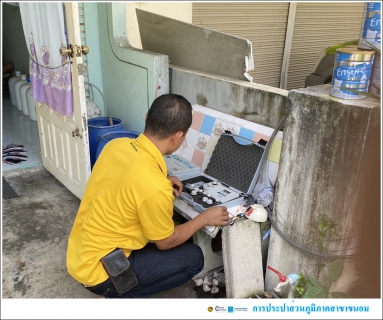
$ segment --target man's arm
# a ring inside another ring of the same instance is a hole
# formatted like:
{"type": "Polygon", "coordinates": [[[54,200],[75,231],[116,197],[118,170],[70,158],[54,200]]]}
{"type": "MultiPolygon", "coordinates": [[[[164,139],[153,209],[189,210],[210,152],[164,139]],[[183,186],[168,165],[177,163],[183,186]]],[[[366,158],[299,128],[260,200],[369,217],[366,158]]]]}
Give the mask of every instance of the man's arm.
{"type": "Polygon", "coordinates": [[[155,241],[156,246],[161,250],[166,250],[177,246],[183,243],[193,236],[198,230],[207,225],[216,226],[227,226],[229,217],[226,207],[222,206],[217,206],[209,209],[201,213],[193,219],[185,223],[176,226],[172,235],[164,239],[155,241]]]}

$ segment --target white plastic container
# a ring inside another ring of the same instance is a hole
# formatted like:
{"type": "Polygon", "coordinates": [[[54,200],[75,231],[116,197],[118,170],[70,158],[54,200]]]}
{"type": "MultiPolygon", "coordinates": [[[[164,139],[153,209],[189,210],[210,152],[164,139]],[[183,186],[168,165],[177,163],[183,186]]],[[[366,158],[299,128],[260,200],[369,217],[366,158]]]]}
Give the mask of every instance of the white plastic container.
{"type": "Polygon", "coordinates": [[[22,76],[21,74],[21,79],[17,80],[14,84],[14,92],[16,100],[16,106],[19,111],[22,111],[22,108],[20,96],[20,90],[19,90],[22,84],[27,83],[26,79],[26,75],[24,73],[22,76]]]}
{"type": "Polygon", "coordinates": [[[29,87],[26,92],[26,97],[28,110],[29,118],[34,121],[38,121],[37,120],[36,110],[35,101],[32,95],[31,91],[31,87],[29,87]]]}
{"type": "Polygon", "coordinates": [[[19,91],[21,103],[22,109],[22,111],[25,116],[29,116],[29,113],[27,103],[26,93],[27,89],[31,87],[30,79],[28,77],[27,79],[27,83],[22,84],[20,87],[19,91]]]}
{"type": "Polygon", "coordinates": [[[20,71],[16,71],[15,73],[16,75],[10,78],[8,82],[9,89],[11,102],[12,106],[16,106],[16,99],[15,95],[14,86],[15,82],[21,79],[21,73],[20,71]]]}

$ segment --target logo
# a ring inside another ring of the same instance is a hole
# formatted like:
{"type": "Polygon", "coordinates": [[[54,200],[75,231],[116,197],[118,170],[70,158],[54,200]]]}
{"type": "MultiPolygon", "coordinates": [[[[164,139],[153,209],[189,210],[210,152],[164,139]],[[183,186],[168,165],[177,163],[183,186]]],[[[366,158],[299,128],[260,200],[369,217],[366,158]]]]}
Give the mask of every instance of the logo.
{"type": "Polygon", "coordinates": [[[226,313],[227,309],[226,311],[226,308],[218,306],[215,307],[215,312],[222,313],[226,313]]]}
{"type": "Polygon", "coordinates": [[[241,312],[247,312],[248,310],[248,308],[244,307],[237,307],[229,306],[228,309],[228,313],[241,312]]]}
{"type": "Polygon", "coordinates": [[[207,308],[208,312],[212,312],[213,311],[213,307],[210,306],[207,308]]]}

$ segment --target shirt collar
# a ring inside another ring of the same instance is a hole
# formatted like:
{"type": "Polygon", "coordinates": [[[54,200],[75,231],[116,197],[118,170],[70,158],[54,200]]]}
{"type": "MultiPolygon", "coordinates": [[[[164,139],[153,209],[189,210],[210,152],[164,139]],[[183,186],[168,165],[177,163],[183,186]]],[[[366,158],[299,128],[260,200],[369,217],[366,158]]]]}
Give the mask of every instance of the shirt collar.
{"type": "Polygon", "coordinates": [[[167,176],[167,168],[165,160],[163,156],[159,150],[153,143],[150,139],[149,139],[142,133],[135,139],[137,143],[149,153],[153,158],[157,160],[159,166],[165,177],[167,176]]]}

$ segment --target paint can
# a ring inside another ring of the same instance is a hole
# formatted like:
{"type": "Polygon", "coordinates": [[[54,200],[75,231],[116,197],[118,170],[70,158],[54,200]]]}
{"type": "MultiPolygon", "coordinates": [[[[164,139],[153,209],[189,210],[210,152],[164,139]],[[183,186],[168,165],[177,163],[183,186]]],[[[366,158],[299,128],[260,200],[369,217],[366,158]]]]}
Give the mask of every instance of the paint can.
{"type": "Polygon", "coordinates": [[[381,2],[366,2],[365,4],[364,15],[362,20],[361,29],[358,46],[359,49],[373,49],[370,44],[374,46],[379,49],[381,48],[381,2]]]}
{"type": "Polygon", "coordinates": [[[374,61],[375,51],[373,50],[361,50],[354,46],[349,46],[351,47],[340,48],[336,50],[333,74],[332,83],[330,93],[331,96],[344,99],[359,99],[366,98],[366,96],[350,91],[349,89],[361,92],[368,92],[369,85],[374,61]]]}

